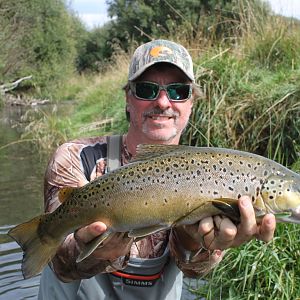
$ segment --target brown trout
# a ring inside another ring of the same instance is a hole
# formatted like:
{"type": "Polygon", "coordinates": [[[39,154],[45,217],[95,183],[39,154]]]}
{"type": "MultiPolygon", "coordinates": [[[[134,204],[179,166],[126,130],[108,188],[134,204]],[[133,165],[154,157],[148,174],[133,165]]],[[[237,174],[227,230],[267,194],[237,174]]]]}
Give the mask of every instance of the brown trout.
{"type": "Polygon", "coordinates": [[[278,221],[294,223],[300,223],[300,175],[269,159],[250,153],[227,149],[215,148],[202,148],[172,145],[139,145],[137,149],[137,156],[131,163],[100,177],[80,188],[65,188],[61,190],[59,196],[62,203],[56,210],[51,213],[41,215],[10,230],[9,235],[16,240],[24,252],[22,267],[24,278],[29,278],[39,273],[55,254],[59,246],[68,234],[81,227],[96,221],[102,221],[108,226],[107,231],[90,243],[77,258],[77,262],[81,261],[89,255],[107,238],[114,232],[128,232],[129,237],[140,238],[158,231],[186,224],[192,224],[205,217],[220,214],[225,214],[235,221],[239,222],[239,213],[237,201],[243,194],[251,197],[258,221],[267,213],[273,213],[278,221]]]}

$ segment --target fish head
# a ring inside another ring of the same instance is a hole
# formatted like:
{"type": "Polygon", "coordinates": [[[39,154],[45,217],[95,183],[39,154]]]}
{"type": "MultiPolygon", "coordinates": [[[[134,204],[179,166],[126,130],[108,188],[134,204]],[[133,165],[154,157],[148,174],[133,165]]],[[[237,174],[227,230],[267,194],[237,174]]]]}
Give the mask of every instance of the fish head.
{"type": "Polygon", "coordinates": [[[268,212],[273,213],[278,221],[284,222],[295,223],[300,223],[300,176],[284,175],[279,174],[277,175],[271,175],[264,183],[261,190],[261,195],[268,212]]]}

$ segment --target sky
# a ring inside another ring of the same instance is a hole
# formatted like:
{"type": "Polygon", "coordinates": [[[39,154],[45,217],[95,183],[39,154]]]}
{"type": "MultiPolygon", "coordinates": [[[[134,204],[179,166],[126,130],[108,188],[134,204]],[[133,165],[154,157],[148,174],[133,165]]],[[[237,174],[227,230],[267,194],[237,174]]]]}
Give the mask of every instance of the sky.
{"type": "MultiPolygon", "coordinates": [[[[107,6],[104,0],[69,0],[69,5],[78,15],[86,25],[90,29],[102,25],[110,19],[107,15],[107,6]]],[[[285,16],[294,17],[300,19],[300,0],[263,0],[269,2],[273,10],[276,14],[280,14],[285,16]]]]}

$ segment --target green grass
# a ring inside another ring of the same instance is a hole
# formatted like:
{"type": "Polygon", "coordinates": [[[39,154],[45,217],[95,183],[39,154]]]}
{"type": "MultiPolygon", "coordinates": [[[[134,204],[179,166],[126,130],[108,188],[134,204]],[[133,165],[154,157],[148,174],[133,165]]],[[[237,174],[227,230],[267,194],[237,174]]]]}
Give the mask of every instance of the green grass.
{"type": "Polygon", "coordinates": [[[251,61],[239,60],[233,53],[227,53],[215,58],[215,52],[199,60],[197,71],[197,81],[205,92],[205,98],[198,101],[193,113],[192,120],[185,134],[183,141],[190,144],[220,146],[245,150],[267,156],[289,165],[298,158],[296,146],[300,131],[300,121],[299,117],[300,111],[300,70],[280,70],[276,72],[266,69],[255,67],[251,61]]]}
{"type": "Polygon", "coordinates": [[[298,243],[300,232],[300,226],[288,224],[281,224],[277,226],[276,236],[271,242],[267,244],[257,241],[253,241],[239,248],[228,250],[223,260],[213,271],[207,278],[207,284],[194,293],[198,296],[213,300],[219,299],[226,300],[248,300],[252,299],[275,300],[288,300],[300,298],[300,288],[299,284],[300,276],[300,264],[299,260],[300,250],[300,244],[298,243]]]}
{"type": "Polygon", "coordinates": [[[72,136],[76,136],[79,132],[84,135],[90,136],[91,135],[96,135],[107,134],[117,132],[125,132],[128,125],[125,116],[125,94],[122,88],[126,81],[126,76],[124,72],[123,74],[112,74],[99,78],[94,85],[90,87],[82,93],[78,95],[78,104],[75,113],[70,118],[71,126],[73,130],[72,136]],[[100,126],[93,130],[94,129],[89,130],[89,125],[92,125],[102,120],[105,126],[100,126]],[[105,122],[107,120],[110,122],[105,122]]]}

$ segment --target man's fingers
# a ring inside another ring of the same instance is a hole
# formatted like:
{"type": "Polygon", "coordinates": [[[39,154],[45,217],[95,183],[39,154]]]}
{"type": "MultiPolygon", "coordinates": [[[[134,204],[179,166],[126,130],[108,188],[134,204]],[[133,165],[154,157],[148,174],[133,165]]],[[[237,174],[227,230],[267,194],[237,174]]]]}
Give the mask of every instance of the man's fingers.
{"type": "Polygon", "coordinates": [[[257,233],[257,224],[256,220],[255,213],[251,200],[248,196],[243,196],[239,199],[238,203],[240,211],[241,218],[241,222],[238,226],[238,234],[234,244],[236,244],[233,246],[238,246],[243,243],[251,240],[257,233]]]}
{"type": "Polygon", "coordinates": [[[265,242],[269,242],[273,238],[276,226],[276,223],[275,216],[271,214],[268,214],[263,218],[262,223],[259,227],[258,230],[257,238],[265,242]]]}
{"type": "Polygon", "coordinates": [[[95,222],[87,226],[81,228],[76,231],[75,236],[76,240],[78,240],[79,239],[82,243],[86,243],[92,240],[101,234],[106,231],[107,227],[104,223],[100,222],[95,222]]]}
{"type": "Polygon", "coordinates": [[[213,242],[213,249],[225,249],[229,248],[232,244],[237,234],[237,228],[234,224],[229,218],[217,216],[213,218],[216,225],[215,228],[215,238],[213,242]]]}
{"type": "Polygon", "coordinates": [[[212,249],[212,244],[214,240],[215,236],[215,230],[214,225],[215,227],[214,221],[212,217],[208,217],[203,219],[199,222],[198,232],[202,246],[203,247],[206,249],[212,249]]]}

